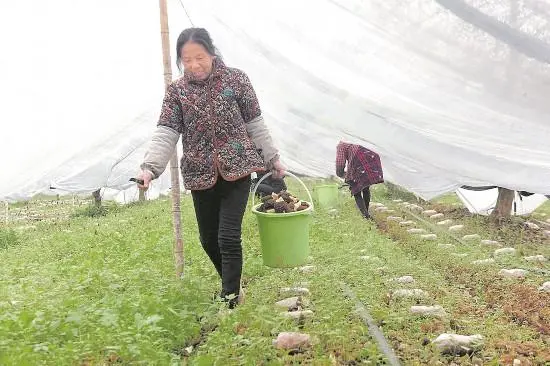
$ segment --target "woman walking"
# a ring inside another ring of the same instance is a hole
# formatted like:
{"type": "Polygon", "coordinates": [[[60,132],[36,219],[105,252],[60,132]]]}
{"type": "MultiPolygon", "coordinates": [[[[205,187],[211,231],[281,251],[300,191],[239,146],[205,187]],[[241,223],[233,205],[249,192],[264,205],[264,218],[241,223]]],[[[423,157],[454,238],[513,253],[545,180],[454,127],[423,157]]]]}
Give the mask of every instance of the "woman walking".
{"type": "Polygon", "coordinates": [[[258,100],[248,76],[242,71],[225,65],[206,30],[202,28],[188,28],[179,35],[176,46],[177,64],[184,76],[170,83],[166,91],[158,124],[143,162],[139,176],[145,182],[140,188],[146,189],[151,181],[159,177],[165,168],[181,135],[183,148],[181,163],[181,171],[185,188],[191,190],[202,246],[221,278],[221,296],[232,309],[237,303],[242,303],[244,295],[240,286],[243,262],[241,241],[241,226],[249,194],[251,173],[272,170],[276,177],[282,177],[285,169],[279,160],[278,150],[274,146],[269,132],[263,120],[258,100]]]}

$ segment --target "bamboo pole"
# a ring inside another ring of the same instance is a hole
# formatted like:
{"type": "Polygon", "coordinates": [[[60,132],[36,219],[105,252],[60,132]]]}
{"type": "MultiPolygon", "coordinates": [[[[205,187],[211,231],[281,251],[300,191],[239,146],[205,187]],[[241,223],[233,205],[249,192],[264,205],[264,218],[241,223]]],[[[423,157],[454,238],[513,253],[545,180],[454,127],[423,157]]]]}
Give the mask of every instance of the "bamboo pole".
{"type": "MultiPolygon", "coordinates": [[[[181,231],[181,227],[180,190],[177,148],[176,148],[173,155],[170,160],[171,187],[173,222],[173,227],[175,239],[174,244],[174,253],[176,277],[182,279],[184,271],[184,264],[183,241],[181,231]]],[[[166,89],[172,81],[170,48],[168,23],[167,4],[166,0],[159,0],[161,33],[164,74],[164,84],[166,89]]]]}
{"type": "Polygon", "coordinates": [[[145,201],[146,200],[145,191],[143,190],[139,190],[138,200],[141,202],[145,201]]]}

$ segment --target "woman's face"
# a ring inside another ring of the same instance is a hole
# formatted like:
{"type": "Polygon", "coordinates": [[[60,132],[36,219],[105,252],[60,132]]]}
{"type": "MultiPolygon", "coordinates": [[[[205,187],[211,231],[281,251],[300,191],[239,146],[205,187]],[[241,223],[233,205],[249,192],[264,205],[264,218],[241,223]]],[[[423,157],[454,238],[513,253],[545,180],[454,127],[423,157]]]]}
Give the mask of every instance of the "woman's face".
{"type": "Polygon", "coordinates": [[[183,65],[185,71],[190,72],[195,80],[203,80],[207,79],[212,71],[214,57],[208,53],[206,49],[201,45],[190,40],[189,42],[185,43],[181,50],[181,58],[183,65]]]}

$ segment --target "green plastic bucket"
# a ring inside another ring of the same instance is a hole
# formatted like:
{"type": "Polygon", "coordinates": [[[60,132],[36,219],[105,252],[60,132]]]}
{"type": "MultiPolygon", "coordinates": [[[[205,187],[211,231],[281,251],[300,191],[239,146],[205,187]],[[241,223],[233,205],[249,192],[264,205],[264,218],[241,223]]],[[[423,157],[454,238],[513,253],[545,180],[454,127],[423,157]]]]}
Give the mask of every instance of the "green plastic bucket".
{"type": "Polygon", "coordinates": [[[323,185],[315,186],[314,189],[318,205],[323,208],[333,208],[337,205],[339,197],[338,188],[338,184],[330,184],[328,185],[323,185]]]}
{"type": "MultiPolygon", "coordinates": [[[[255,215],[257,219],[259,230],[263,263],[267,266],[277,268],[285,268],[301,266],[307,263],[307,259],[310,253],[309,242],[309,231],[313,208],[312,198],[310,192],[300,179],[291,173],[286,174],[298,180],[305,189],[310,199],[308,208],[302,211],[287,213],[270,213],[260,212],[257,210],[261,204],[255,204],[254,199],[256,192],[256,188],[254,189],[253,196],[252,211],[255,215]]],[[[271,173],[267,173],[256,185],[257,188],[263,179],[268,177],[271,173]]]]}

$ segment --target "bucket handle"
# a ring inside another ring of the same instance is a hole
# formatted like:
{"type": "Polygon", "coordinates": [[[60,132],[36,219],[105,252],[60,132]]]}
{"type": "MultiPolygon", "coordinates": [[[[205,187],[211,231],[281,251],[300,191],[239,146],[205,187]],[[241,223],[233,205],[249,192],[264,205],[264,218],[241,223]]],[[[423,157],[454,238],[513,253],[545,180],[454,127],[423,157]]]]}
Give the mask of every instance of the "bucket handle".
{"type": "MultiPolygon", "coordinates": [[[[302,186],[306,191],[310,201],[309,202],[311,206],[312,210],[314,209],[313,200],[309,190],[303,182],[303,181],[298,178],[297,176],[292,173],[288,172],[285,172],[285,175],[287,175],[297,180],[302,186]]],[[[252,200],[252,208],[254,208],[255,204],[255,197],[257,189],[261,182],[268,177],[274,173],[270,172],[266,174],[255,184],[255,186],[253,191],[252,200]]]]}

